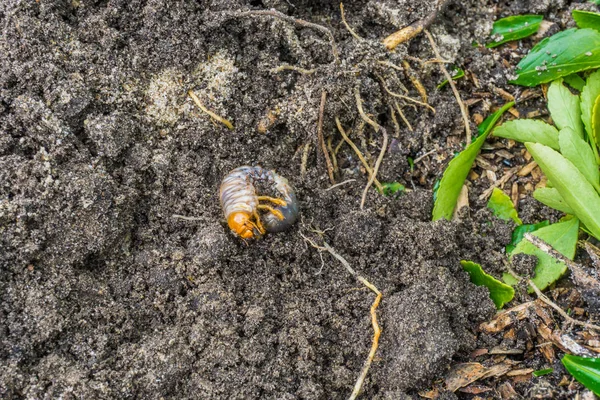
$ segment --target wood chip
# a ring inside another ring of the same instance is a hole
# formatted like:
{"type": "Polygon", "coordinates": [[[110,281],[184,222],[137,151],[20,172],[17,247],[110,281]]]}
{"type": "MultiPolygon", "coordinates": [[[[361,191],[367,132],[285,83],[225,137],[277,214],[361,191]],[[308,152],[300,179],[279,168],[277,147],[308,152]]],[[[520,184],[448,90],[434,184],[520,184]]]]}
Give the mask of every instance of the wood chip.
{"type": "Polygon", "coordinates": [[[540,352],[544,357],[550,364],[554,363],[556,357],[553,345],[553,344],[548,342],[542,344],[538,347],[540,352]]]}
{"type": "Polygon", "coordinates": [[[504,90],[504,89],[493,86],[493,90],[498,96],[502,97],[505,101],[510,102],[515,100],[515,97],[511,94],[504,90]]]}
{"type": "Polygon", "coordinates": [[[509,371],[506,375],[509,376],[514,376],[531,374],[535,370],[531,368],[525,368],[527,369],[518,369],[509,371]]]}
{"type": "Polygon", "coordinates": [[[520,118],[520,114],[518,110],[516,108],[512,107],[507,111],[516,118],[520,118]]]}
{"type": "Polygon", "coordinates": [[[460,212],[462,208],[469,208],[468,185],[464,184],[457,200],[456,207],[454,211],[453,218],[453,220],[459,220],[459,218],[460,212]]]}
{"type": "Polygon", "coordinates": [[[494,183],[497,181],[497,177],[495,172],[491,170],[485,170],[486,176],[488,179],[490,183],[494,183]]]}
{"type": "Polygon", "coordinates": [[[480,324],[479,329],[484,332],[490,334],[500,332],[518,320],[522,320],[528,316],[530,307],[534,306],[534,301],[524,303],[507,310],[496,315],[492,321],[480,324]]]}
{"type": "Polygon", "coordinates": [[[511,192],[511,199],[514,207],[516,211],[518,211],[519,199],[519,186],[517,182],[516,181],[512,183],[511,192]]]}
{"type": "Polygon", "coordinates": [[[473,170],[472,169],[469,173],[468,177],[470,181],[474,182],[475,181],[478,179],[479,179],[480,175],[473,170]]]}
{"type": "Polygon", "coordinates": [[[510,159],[514,158],[514,154],[503,149],[502,150],[498,150],[495,154],[505,159],[510,159]]]}
{"type": "Polygon", "coordinates": [[[458,389],[474,382],[481,378],[489,372],[481,363],[462,363],[454,366],[448,373],[445,379],[446,389],[449,391],[454,392],[458,389]]]}
{"type": "Polygon", "coordinates": [[[520,169],[517,173],[518,176],[523,177],[527,176],[539,165],[534,161],[532,161],[527,164],[527,165],[520,169]]]}
{"type": "Polygon", "coordinates": [[[517,399],[521,398],[517,393],[512,386],[510,382],[506,381],[501,384],[498,388],[500,395],[503,400],[510,400],[517,399]]]}
{"type": "Polygon", "coordinates": [[[489,354],[504,354],[508,355],[521,354],[523,353],[523,350],[519,349],[503,349],[500,347],[495,347],[489,351],[489,354]]]}
{"type": "Polygon", "coordinates": [[[473,394],[478,394],[488,392],[492,390],[492,388],[487,386],[474,384],[463,388],[460,388],[459,391],[464,393],[473,394]]]}
{"type": "Polygon", "coordinates": [[[473,351],[470,355],[470,359],[471,357],[472,359],[477,357],[480,356],[487,354],[489,350],[485,348],[480,348],[482,349],[477,349],[473,351]]]}
{"type": "Polygon", "coordinates": [[[497,166],[493,165],[483,157],[479,154],[476,158],[476,164],[481,168],[486,170],[490,170],[495,171],[498,169],[497,166]]]}

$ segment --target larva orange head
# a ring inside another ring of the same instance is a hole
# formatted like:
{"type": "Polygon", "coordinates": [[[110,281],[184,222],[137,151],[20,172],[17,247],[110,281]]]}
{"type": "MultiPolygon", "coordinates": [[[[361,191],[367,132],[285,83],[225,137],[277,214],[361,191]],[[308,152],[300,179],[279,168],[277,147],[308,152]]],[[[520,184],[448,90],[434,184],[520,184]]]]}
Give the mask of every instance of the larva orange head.
{"type": "Polygon", "coordinates": [[[245,212],[235,212],[230,214],[228,218],[228,224],[231,230],[244,239],[250,239],[254,237],[254,224],[250,220],[252,214],[245,212]]]}

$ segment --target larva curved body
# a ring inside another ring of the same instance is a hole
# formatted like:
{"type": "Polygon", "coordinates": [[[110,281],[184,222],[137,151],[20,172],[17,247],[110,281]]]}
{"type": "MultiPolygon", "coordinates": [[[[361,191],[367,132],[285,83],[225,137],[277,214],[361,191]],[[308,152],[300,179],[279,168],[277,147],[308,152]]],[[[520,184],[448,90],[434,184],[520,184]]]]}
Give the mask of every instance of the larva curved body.
{"type": "Polygon", "coordinates": [[[274,172],[258,166],[242,166],[231,171],[222,181],[220,188],[220,200],[225,216],[232,231],[244,239],[248,239],[261,236],[266,232],[280,232],[289,228],[295,221],[299,211],[296,197],[293,190],[286,179],[274,172]],[[265,196],[257,196],[255,184],[261,181],[271,185],[281,195],[282,199],[265,196]],[[271,202],[274,206],[260,204],[260,200],[271,202]],[[260,215],[258,210],[268,210],[266,214],[260,215]]]}

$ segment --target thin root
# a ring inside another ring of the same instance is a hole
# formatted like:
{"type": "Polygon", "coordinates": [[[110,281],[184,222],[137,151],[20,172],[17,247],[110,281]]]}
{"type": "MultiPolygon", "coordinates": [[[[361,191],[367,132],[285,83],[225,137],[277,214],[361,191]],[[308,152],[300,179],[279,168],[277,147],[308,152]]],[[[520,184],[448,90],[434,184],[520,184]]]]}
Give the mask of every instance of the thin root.
{"type": "Polygon", "coordinates": [[[351,182],[355,182],[357,180],[355,179],[349,179],[345,181],[343,181],[332,186],[326,189],[325,190],[325,191],[329,191],[335,188],[346,184],[351,182]]]}
{"type": "Polygon", "coordinates": [[[382,298],[382,294],[376,287],[363,277],[358,274],[343,257],[332,248],[325,240],[323,243],[327,251],[333,256],[341,262],[351,275],[352,275],[360,282],[376,294],[376,297],[370,309],[370,313],[374,332],[371,349],[352,391],[349,400],[354,400],[358,396],[375,355],[377,349],[380,336],[382,330],[379,325],[377,319],[376,310],[380,303],[382,298]]]}
{"type": "Polygon", "coordinates": [[[228,129],[233,130],[234,128],[233,124],[231,122],[224,118],[209,110],[202,104],[200,100],[197,96],[193,91],[194,90],[190,90],[189,89],[188,94],[200,109],[207,114],[212,118],[217,121],[220,122],[228,128],[228,129]]]}
{"type": "Polygon", "coordinates": [[[425,88],[416,75],[414,74],[410,65],[407,61],[402,61],[405,71],[405,73],[419,94],[421,98],[424,103],[428,103],[428,96],[425,88]]]}
{"type": "Polygon", "coordinates": [[[394,101],[395,106],[398,113],[403,121],[407,126],[409,130],[409,131],[413,132],[413,129],[410,123],[402,111],[402,109],[399,105],[397,101],[394,101]]]}
{"type": "Polygon", "coordinates": [[[281,65],[281,66],[274,68],[273,68],[269,71],[272,73],[277,73],[281,72],[285,70],[291,70],[304,74],[312,74],[316,72],[318,70],[314,69],[306,69],[290,65],[281,65]]]}
{"type": "Polygon", "coordinates": [[[255,10],[247,11],[235,14],[234,16],[246,17],[244,16],[269,16],[273,17],[278,18],[287,22],[301,26],[317,30],[327,35],[331,44],[332,50],[334,57],[338,62],[339,58],[339,55],[333,34],[329,29],[321,25],[292,17],[284,14],[278,11],[273,9],[269,10],[255,10]]]}
{"type": "Polygon", "coordinates": [[[357,107],[360,115],[363,120],[370,125],[377,131],[378,131],[380,127],[379,126],[376,122],[369,118],[364,111],[362,105],[362,100],[360,96],[359,88],[357,86],[355,89],[355,98],[357,107]]]}
{"type": "MultiPolygon", "coordinates": [[[[471,142],[471,133],[469,121],[468,110],[462,101],[453,79],[442,63],[439,64],[439,65],[447,80],[452,89],[460,109],[463,119],[465,127],[466,135],[466,145],[468,146],[471,142]]],[[[433,51],[437,58],[441,58],[440,54],[433,38],[429,31],[425,30],[425,32],[431,44],[433,51]]]]}
{"type": "Polygon", "coordinates": [[[326,92],[324,89],[322,92],[320,107],[319,112],[319,117],[317,129],[318,138],[322,151],[324,155],[328,173],[331,184],[336,184],[335,179],[333,173],[334,171],[324,139],[322,129],[323,124],[324,112],[326,100],[326,92]]]}
{"type": "Polygon", "coordinates": [[[333,148],[332,144],[332,140],[333,140],[332,136],[329,136],[327,140],[327,148],[330,153],[334,171],[334,173],[338,173],[338,167],[336,153],[333,148]]]}
{"type": "MultiPolygon", "coordinates": [[[[335,117],[337,127],[342,136],[348,145],[352,148],[359,158],[367,172],[371,175],[373,174],[373,171],[367,162],[363,155],[355,144],[349,138],[344,130],[338,117],[335,117]]],[[[374,182],[378,189],[382,192],[383,188],[380,182],[375,178],[374,182]]]]}
{"type": "Polygon", "coordinates": [[[342,21],[345,26],[349,32],[353,37],[359,41],[363,41],[364,39],[362,38],[357,34],[355,32],[349,25],[346,21],[345,16],[343,3],[340,2],[340,8],[342,21]]]}
{"type": "Polygon", "coordinates": [[[415,99],[408,96],[402,95],[398,93],[392,92],[387,86],[381,77],[379,77],[380,80],[385,91],[390,95],[394,97],[400,98],[414,103],[425,107],[429,109],[434,113],[436,112],[435,108],[428,104],[415,99]]]}
{"type": "Polygon", "coordinates": [[[396,118],[394,108],[390,105],[389,107],[395,132],[395,136],[397,139],[400,135],[400,127],[398,122],[396,118]]]}
{"type": "Polygon", "coordinates": [[[360,205],[361,210],[363,209],[367,194],[369,189],[373,183],[375,179],[384,156],[387,149],[388,137],[387,130],[380,126],[380,130],[383,135],[383,141],[381,150],[378,158],[375,164],[375,166],[367,184],[363,192],[360,205]]]}

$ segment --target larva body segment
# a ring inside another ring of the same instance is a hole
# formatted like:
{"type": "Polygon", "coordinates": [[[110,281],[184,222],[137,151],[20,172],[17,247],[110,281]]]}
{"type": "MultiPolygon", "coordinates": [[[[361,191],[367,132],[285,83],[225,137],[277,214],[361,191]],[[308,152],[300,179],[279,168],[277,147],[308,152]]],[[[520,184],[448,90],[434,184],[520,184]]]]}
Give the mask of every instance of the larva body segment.
{"type": "Polygon", "coordinates": [[[260,236],[266,232],[280,232],[289,228],[295,221],[299,211],[296,197],[293,190],[286,179],[274,172],[258,166],[242,166],[233,170],[223,179],[220,189],[220,200],[226,218],[231,229],[242,238],[251,238],[260,236]],[[259,182],[264,182],[271,186],[281,195],[282,199],[257,195],[255,185],[259,182]],[[277,206],[272,206],[260,204],[258,200],[266,200],[277,206]],[[259,209],[268,210],[266,214],[262,215],[263,222],[259,213],[259,209]]]}

